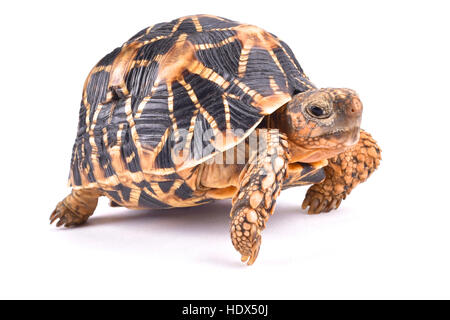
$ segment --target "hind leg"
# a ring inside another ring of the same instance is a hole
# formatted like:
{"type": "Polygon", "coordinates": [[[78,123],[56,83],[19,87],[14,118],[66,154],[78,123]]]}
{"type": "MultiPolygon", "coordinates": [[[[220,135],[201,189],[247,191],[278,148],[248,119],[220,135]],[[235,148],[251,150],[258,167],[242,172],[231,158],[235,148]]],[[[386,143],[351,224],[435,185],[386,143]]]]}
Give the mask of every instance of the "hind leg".
{"type": "Polygon", "coordinates": [[[58,227],[63,225],[67,227],[84,224],[93,213],[97,205],[98,197],[102,195],[97,189],[83,189],[75,190],[73,189],[71,193],[59,203],[57,205],[50,217],[50,224],[59,219],[56,225],[58,227]]]}

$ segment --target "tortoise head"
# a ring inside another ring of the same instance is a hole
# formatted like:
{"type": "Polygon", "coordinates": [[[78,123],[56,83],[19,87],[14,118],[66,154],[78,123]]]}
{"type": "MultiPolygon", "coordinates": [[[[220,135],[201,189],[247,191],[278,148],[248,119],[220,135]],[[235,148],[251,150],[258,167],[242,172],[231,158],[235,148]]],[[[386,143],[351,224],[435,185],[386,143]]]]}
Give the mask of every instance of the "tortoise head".
{"type": "Polygon", "coordinates": [[[358,142],[359,138],[361,117],[363,108],[360,100],[355,91],[349,89],[345,89],[326,88],[324,89],[318,89],[296,94],[293,98],[286,106],[282,112],[280,128],[287,135],[292,147],[291,149],[293,162],[314,162],[330,158],[346,150],[358,142]]]}

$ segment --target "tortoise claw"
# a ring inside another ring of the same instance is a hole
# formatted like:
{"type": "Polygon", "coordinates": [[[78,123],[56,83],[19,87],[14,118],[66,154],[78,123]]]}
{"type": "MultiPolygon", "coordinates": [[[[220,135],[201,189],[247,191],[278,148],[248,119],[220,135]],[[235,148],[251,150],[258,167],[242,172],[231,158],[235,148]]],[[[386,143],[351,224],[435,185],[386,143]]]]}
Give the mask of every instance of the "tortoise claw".
{"type": "Polygon", "coordinates": [[[253,264],[258,256],[260,248],[261,242],[261,238],[260,235],[254,243],[252,247],[251,252],[252,253],[248,261],[247,260],[247,265],[249,266],[253,264]]]}
{"type": "Polygon", "coordinates": [[[252,265],[256,260],[258,256],[260,248],[261,242],[261,236],[259,236],[255,239],[254,239],[252,247],[250,250],[251,250],[251,254],[249,255],[242,254],[241,259],[241,260],[243,263],[247,263],[248,266],[252,265]]]}
{"type": "Polygon", "coordinates": [[[249,260],[250,256],[244,255],[242,255],[241,258],[241,262],[245,263],[246,262],[249,260]]]}
{"type": "Polygon", "coordinates": [[[63,202],[60,202],[52,213],[50,217],[50,224],[53,224],[57,220],[56,227],[66,226],[64,227],[69,227],[82,224],[86,221],[88,217],[84,217],[71,211],[63,202]]]}
{"type": "Polygon", "coordinates": [[[308,214],[317,214],[323,212],[330,212],[330,211],[338,208],[340,204],[344,197],[344,195],[340,195],[332,197],[331,196],[327,196],[315,190],[309,189],[304,200],[302,204],[302,209],[307,209],[309,206],[308,214]]]}
{"type": "Polygon", "coordinates": [[[50,224],[52,224],[58,217],[56,208],[52,213],[50,217],[50,224]]]}

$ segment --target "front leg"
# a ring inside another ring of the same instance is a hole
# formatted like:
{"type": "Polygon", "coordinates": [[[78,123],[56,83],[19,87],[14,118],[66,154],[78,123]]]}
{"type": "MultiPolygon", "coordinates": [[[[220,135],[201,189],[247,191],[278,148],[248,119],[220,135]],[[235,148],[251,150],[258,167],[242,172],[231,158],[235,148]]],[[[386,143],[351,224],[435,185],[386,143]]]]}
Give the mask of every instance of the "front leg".
{"type": "MultiPolygon", "coordinates": [[[[275,209],[275,201],[281,190],[282,184],[286,176],[289,155],[287,150],[288,144],[285,136],[280,134],[278,130],[269,130],[261,129],[256,131],[259,141],[259,150],[251,155],[247,164],[240,175],[239,190],[233,198],[233,206],[230,215],[232,219],[231,228],[231,236],[234,247],[239,251],[242,257],[240,261],[245,262],[249,265],[253,264],[258,255],[261,242],[261,232],[265,227],[266,222],[275,209]]],[[[252,145],[249,150],[253,150],[252,145]]]]}
{"type": "Polygon", "coordinates": [[[328,212],[333,209],[337,209],[344,198],[359,184],[363,182],[378,168],[381,158],[381,150],[369,133],[361,130],[359,142],[351,149],[329,160],[329,165],[324,168],[326,176],[325,180],[310,187],[301,208],[305,209],[309,206],[308,213],[313,213],[328,212]]]}

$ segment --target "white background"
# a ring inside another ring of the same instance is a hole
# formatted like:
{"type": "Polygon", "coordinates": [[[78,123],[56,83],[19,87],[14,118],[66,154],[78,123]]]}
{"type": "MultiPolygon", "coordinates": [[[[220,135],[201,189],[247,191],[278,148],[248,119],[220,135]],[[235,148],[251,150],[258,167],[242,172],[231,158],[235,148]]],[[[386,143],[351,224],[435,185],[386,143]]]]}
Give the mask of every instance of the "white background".
{"type": "Polygon", "coordinates": [[[0,298],[268,298],[450,298],[449,131],[449,15],[450,9],[446,1],[328,1],[156,1],[49,1],[9,2],[2,4],[0,22],[1,38],[0,63],[1,113],[0,298]],[[105,198],[87,225],[74,229],[58,229],[48,225],[48,217],[57,203],[71,191],[66,187],[72,145],[75,137],[82,86],[90,69],[99,59],[140,30],[152,24],[195,13],[209,13],[260,26],[277,35],[290,45],[306,72],[317,86],[349,87],[358,91],[364,104],[363,128],[372,133],[383,149],[383,160],[379,170],[332,213],[309,216],[300,207],[306,188],[294,189],[282,193],[275,213],[263,234],[263,241],[259,257],[251,268],[241,264],[229,238],[229,201],[224,201],[203,207],[168,211],[135,211],[109,207],[105,198]]]}

